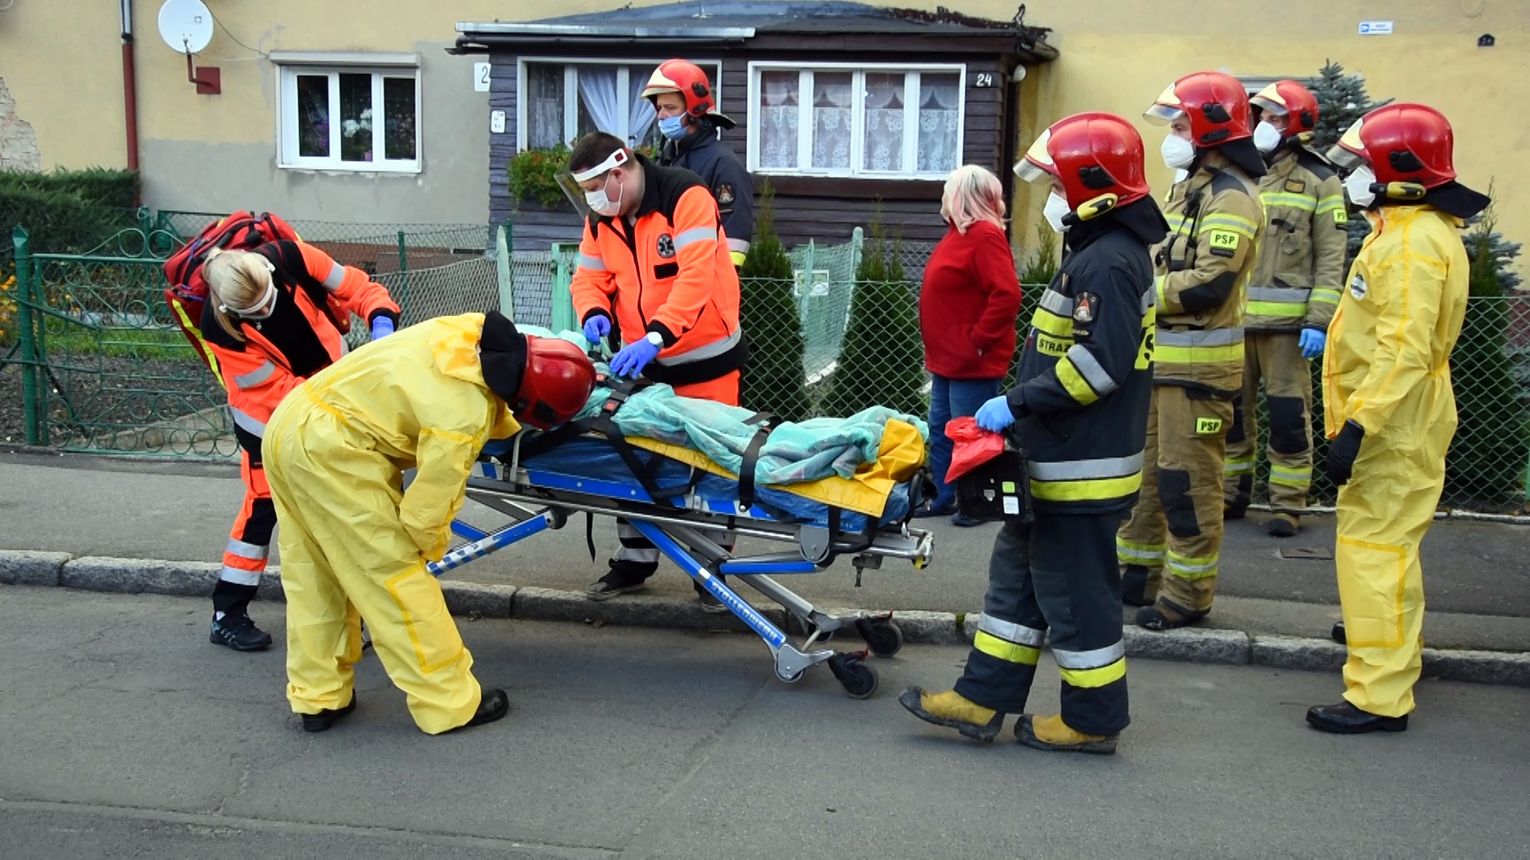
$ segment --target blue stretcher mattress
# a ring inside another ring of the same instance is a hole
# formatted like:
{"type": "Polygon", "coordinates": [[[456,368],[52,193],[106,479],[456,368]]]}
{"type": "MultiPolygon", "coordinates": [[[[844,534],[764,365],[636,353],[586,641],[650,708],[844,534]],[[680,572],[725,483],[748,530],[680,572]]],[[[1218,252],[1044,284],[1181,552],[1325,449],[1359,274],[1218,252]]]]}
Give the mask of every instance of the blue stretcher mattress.
{"type": "MultiPolygon", "coordinates": [[[[575,491],[625,500],[652,501],[613,445],[603,439],[578,437],[532,457],[522,457],[520,464],[533,486],[575,491]]],[[[830,506],[772,486],[756,485],[754,505],[746,515],[737,513],[738,481],[704,472],[694,491],[710,512],[786,522],[829,526],[830,506]]],[[[650,465],[654,484],[660,491],[685,487],[692,478],[691,466],[638,447],[633,449],[639,460],[650,465]]],[[[909,484],[897,484],[887,499],[879,524],[902,521],[909,514],[909,484]]],[[[839,530],[852,533],[866,531],[869,518],[856,512],[841,511],[839,530]]],[[[683,497],[671,497],[670,503],[678,507],[684,505],[683,497]]]]}

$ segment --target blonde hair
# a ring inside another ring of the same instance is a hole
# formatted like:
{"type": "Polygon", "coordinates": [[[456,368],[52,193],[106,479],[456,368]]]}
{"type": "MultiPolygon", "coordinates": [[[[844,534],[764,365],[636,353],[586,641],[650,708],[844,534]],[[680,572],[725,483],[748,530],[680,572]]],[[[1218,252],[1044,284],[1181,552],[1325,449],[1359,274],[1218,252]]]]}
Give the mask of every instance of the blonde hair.
{"type": "Polygon", "coordinates": [[[945,183],[942,198],[941,215],[962,234],[975,222],[989,222],[1003,230],[1006,209],[1001,183],[992,172],[978,165],[967,164],[959,167],[950,173],[945,183]]]}
{"type": "Polygon", "coordinates": [[[267,291],[272,277],[268,261],[256,253],[244,251],[231,251],[215,248],[208,255],[202,267],[202,275],[209,288],[209,298],[217,322],[230,336],[243,343],[246,339],[240,327],[222,306],[248,308],[260,301],[267,291]]]}

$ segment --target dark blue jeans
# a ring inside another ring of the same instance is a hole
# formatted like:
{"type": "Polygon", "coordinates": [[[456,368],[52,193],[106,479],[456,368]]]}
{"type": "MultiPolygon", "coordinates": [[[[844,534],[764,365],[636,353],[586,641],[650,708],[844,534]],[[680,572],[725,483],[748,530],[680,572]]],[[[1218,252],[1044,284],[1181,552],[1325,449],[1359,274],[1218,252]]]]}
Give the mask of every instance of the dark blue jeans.
{"type": "Polygon", "coordinates": [[[955,506],[955,487],[946,484],[945,479],[952,458],[953,444],[945,434],[945,426],[952,419],[965,416],[973,416],[982,404],[998,394],[1002,379],[952,379],[933,374],[929,422],[931,453],[931,468],[938,493],[931,506],[938,508],[955,506]]]}

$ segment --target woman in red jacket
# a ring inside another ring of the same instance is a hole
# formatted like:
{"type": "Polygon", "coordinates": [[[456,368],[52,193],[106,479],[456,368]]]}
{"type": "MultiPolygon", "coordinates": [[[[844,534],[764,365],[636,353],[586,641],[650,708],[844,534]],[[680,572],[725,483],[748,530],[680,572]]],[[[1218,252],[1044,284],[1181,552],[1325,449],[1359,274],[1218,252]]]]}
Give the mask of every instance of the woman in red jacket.
{"type": "Polygon", "coordinates": [[[257,628],[246,612],[267,561],[276,516],[261,458],[261,445],[267,422],[285,395],[310,376],[336,362],[346,351],[344,336],[353,313],[367,320],[373,340],[393,332],[400,312],[386,289],[358,269],[340,265],[324,252],[304,243],[283,240],[262,245],[251,251],[215,251],[204,264],[203,274],[210,290],[199,326],[224,382],[238,442],[243,450],[241,471],[247,491],[225,550],[219,579],[213,594],[214,614],[209,641],[240,651],[264,650],[273,642],[270,635],[257,628]]]}
{"type": "MultiPolygon", "coordinates": [[[[952,172],[944,185],[941,214],[950,227],[926,263],[920,298],[920,322],[927,369],[933,376],[929,422],[936,497],[917,511],[915,516],[936,516],[956,513],[955,489],[943,480],[952,456],[952,442],[943,432],[949,419],[973,415],[986,400],[997,395],[1016,348],[1016,322],[1022,297],[1012,251],[1004,227],[1005,206],[1001,183],[993,173],[977,165],[965,165],[952,172]]],[[[974,525],[957,514],[951,521],[957,525],[974,525]]]]}

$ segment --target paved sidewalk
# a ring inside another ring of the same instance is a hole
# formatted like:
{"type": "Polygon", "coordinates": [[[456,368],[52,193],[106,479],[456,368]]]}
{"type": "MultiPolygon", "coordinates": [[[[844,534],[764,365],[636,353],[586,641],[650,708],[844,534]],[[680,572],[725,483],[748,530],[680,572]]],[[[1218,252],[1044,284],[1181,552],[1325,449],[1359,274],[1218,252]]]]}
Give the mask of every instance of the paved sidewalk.
{"type": "MultiPolygon", "coordinates": [[[[231,518],[243,495],[236,469],[226,465],[115,460],[107,458],[0,451],[0,549],[55,551],[76,555],[211,562],[219,559],[231,518]]],[[[1428,599],[1425,638],[1434,647],[1530,652],[1530,526],[1450,520],[1436,523],[1423,545],[1428,599]]],[[[1208,627],[1258,633],[1320,638],[1338,617],[1337,592],[1330,558],[1285,558],[1299,548],[1331,555],[1333,518],[1310,517],[1301,536],[1283,541],[1265,536],[1258,516],[1228,525],[1219,598],[1208,627]]],[[[962,530],[939,519],[917,521],[937,533],[935,560],[924,572],[890,560],[881,571],[869,571],[856,589],[853,568],[845,559],[823,574],[782,578],[811,601],[831,606],[965,613],[979,611],[995,524],[962,530]]],[[[450,573],[451,580],[579,592],[605,571],[605,560],[616,545],[613,522],[600,518],[595,523],[596,560],[589,559],[583,517],[574,517],[564,529],[543,533],[450,573]]],[[[666,562],[648,587],[649,596],[693,603],[690,581],[666,562]]],[[[496,513],[469,503],[464,517],[486,527],[502,523],[496,513]]],[[[744,541],[740,547],[782,548],[744,541]]]]}
{"type": "MultiPolygon", "coordinates": [[[[878,661],[884,687],[870,701],[849,700],[822,670],[789,687],[771,679],[760,644],[745,637],[496,620],[460,623],[482,682],[508,689],[513,709],[503,722],[433,739],[418,733],[374,657],[358,667],[358,710],[327,734],[304,734],[284,702],[282,651],[243,656],[206,643],[204,600],[0,586],[0,855],[21,857],[658,857],[671,858],[1112,856],[1263,857],[1493,857],[1522,855],[1530,837],[1523,801],[1530,792],[1530,690],[1424,681],[1408,733],[1340,738],[1308,730],[1301,717],[1308,704],[1337,700],[1337,678],[1320,673],[1130,661],[1133,722],[1114,758],[1047,754],[1002,741],[982,746],[916,721],[892,701],[904,685],[944,686],[957,676],[965,648],[913,645],[895,659],[878,661]]],[[[1044,657],[1031,706],[1050,710],[1059,694],[1055,670],[1044,657]]]]}

